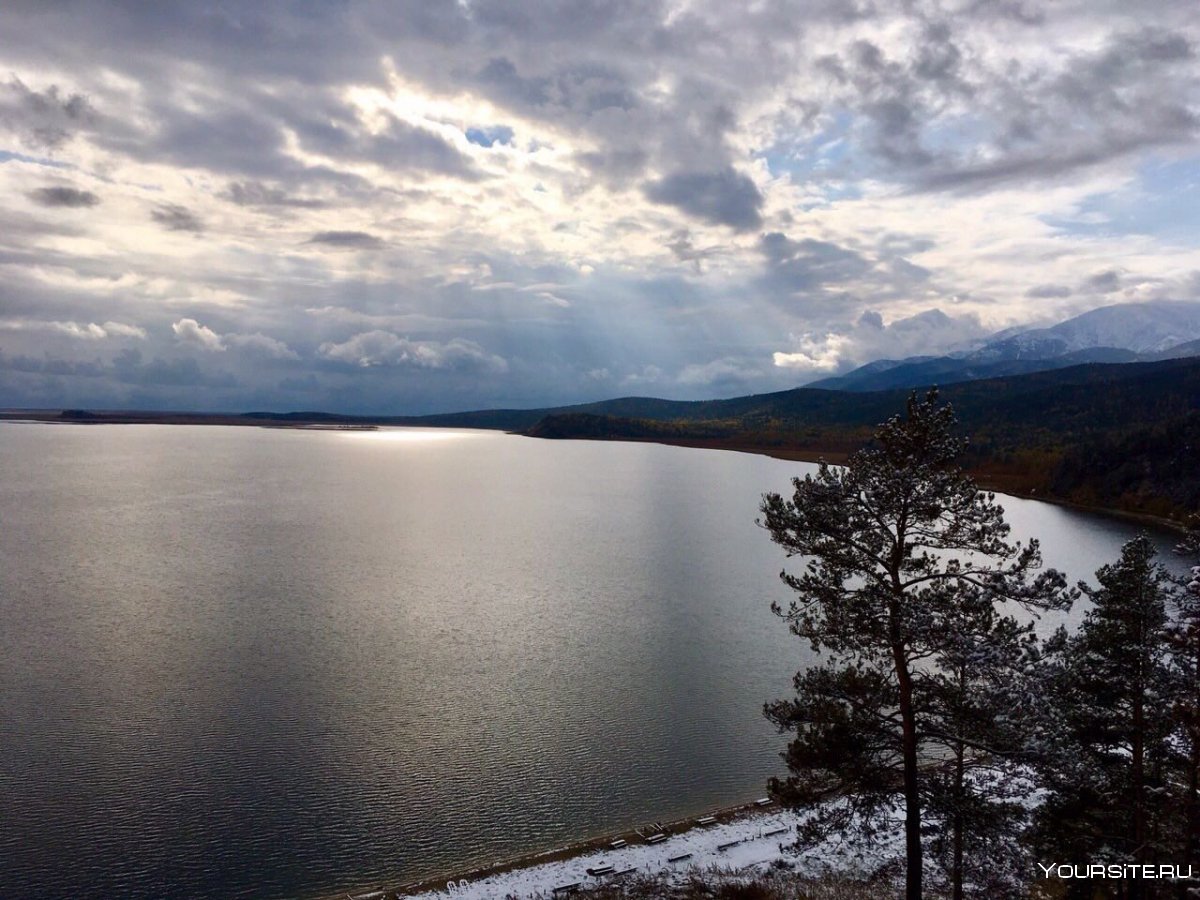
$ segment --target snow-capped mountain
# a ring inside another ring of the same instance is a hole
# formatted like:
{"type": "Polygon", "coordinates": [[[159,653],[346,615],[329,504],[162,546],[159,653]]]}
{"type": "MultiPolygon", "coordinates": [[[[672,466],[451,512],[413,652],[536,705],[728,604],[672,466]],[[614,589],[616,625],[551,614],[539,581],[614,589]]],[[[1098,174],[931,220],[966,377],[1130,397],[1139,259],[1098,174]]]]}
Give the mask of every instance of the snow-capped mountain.
{"type": "Polygon", "coordinates": [[[1200,302],[1158,301],[1117,305],[1096,309],[1049,327],[1022,330],[1010,328],[996,334],[976,348],[940,357],[916,357],[872,362],[839,376],[816,381],[807,386],[838,390],[871,391],[938,383],[942,384],[1046,370],[1088,363],[1118,363],[1164,359],[1175,356],[1200,355],[1200,302]]]}
{"type": "Polygon", "coordinates": [[[1111,348],[1127,350],[1140,354],[1158,353],[1180,344],[1200,338],[1200,302],[1155,301],[1153,302],[1120,304],[1093,310],[1053,326],[998,335],[968,356],[974,359],[1043,359],[1095,348],[1111,348]]]}

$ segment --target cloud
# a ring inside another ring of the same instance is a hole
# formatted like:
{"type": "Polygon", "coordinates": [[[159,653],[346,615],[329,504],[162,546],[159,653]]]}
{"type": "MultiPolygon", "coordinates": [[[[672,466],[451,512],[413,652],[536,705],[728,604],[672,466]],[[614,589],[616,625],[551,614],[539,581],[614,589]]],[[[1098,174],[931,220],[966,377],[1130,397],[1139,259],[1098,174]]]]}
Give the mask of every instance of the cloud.
{"type": "Polygon", "coordinates": [[[431,129],[410,123],[390,114],[382,115],[382,127],[369,128],[356,116],[341,110],[336,118],[309,118],[296,123],[298,139],[305,150],[323,155],[335,161],[358,160],[371,162],[389,169],[412,170],[470,180],[479,178],[480,174],[473,162],[452,143],[431,129]]]}
{"type": "Polygon", "coordinates": [[[726,391],[737,390],[747,383],[762,375],[761,366],[748,364],[745,360],[729,357],[724,357],[702,364],[689,364],[683,367],[676,377],[676,383],[683,385],[708,387],[716,391],[726,391]]]}
{"type": "Polygon", "coordinates": [[[243,334],[239,333],[224,334],[223,340],[226,344],[253,351],[275,359],[300,360],[300,356],[283,342],[260,333],[243,334]]]}
{"type": "Polygon", "coordinates": [[[47,207],[82,208],[94,207],[100,203],[100,198],[92,192],[65,186],[51,186],[37,189],[31,192],[29,196],[34,202],[47,207]]]}
{"type": "Polygon", "coordinates": [[[882,316],[875,310],[865,310],[854,324],[825,332],[808,332],[792,337],[792,347],[773,353],[772,357],[775,367],[815,374],[842,371],[878,359],[902,359],[910,356],[935,355],[961,349],[991,333],[974,315],[950,316],[938,309],[931,309],[914,315],[897,319],[885,325],[882,316]]]}
{"type": "Polygon", "coordinates": [[[222,337],[211,329],[198,323],[194,318],[184,318],[173,323],[172,329],[178,341],[183,344],[193,346],[211,352],[226,350],[222,337]]]}
{"type": "Polygon", "coordinates": [[[0,330],[31,332],[50,332],[64,334],[71,337],[87,340],[102,340],[108,338],[132,338],[142,340],[147,339],[147,333],[142,327],[117,322],[107,321],[102,324],[92,323],[79,323],[72,321],[49,321],[9,319],[0,321],[0,330]]]}
{"type": "Polygon", "coordinates": [[[357,334],[342,343],[327,342],[321,345],[318,352],[327,359],[363,368],[382,366],[442,371],[455,371],[500,374],[508,370],[508,364],[503,358],[487,352],[478,344],[469,340],[455,339],[446,342],[430,341],[413,341],[388,331],[376,330],[357,334]]]}
{"type": "Polygon", "coordinates": [[[1072,292],[1070,288],[1066,286],[1054,284],[1041,284],[1029,288],[1026,292],[1026,296],[1037,299],[1062,298],[1070,296],[1072,292]]]}
{"type": "Polygon", "coordinates": [[[941,351],[983,333],[1126,299],[1195,295],[1187,276],[1200,268],[1192,210],[1200,207],[1200,20],[1183,0],[1149,0],[1136,4],[962,0],[952,3],[819,0],[758,4],[491,0],[241,4],[235,17],[203,3],[110,4],[103,16],[79,16],[69,4],[0,3],[0,189],[19,201],[0,211],[0,304],[8,358],[62,362],[0,384],[0,406],[61,391],[110,405],[322,406],[396,412],[575,401],[630,388],[684,398],[771,390],[877,357],[941,351]],[[145,355],[125,380],[107,369],[106,358],[134,343],[145,355]],[[120,334],[110,323],[136,323],[141,334],[120,334]],[[152,387],[154,370],[172,384],[152,387]]]}
{"type": "Polygon", "coordinates": [[[0,123],[25,136],[35,147],[51,150],[60,149],[79,131],[88,127],[96,120],[95,112],[87,98],[79,93],[65,91],[55,84],[40,91],[29,88],[20,78],[13,75],[6,84],[0,86],[0,123]]]}
{"type": "Polygon", "coordinates": [[[270,186],[259,181],[248,180],[231,182],[223,196],[239,206],[248,207],[274,207],[319,208],[326,206],[326,202],[318,199],[294,197],[281,187],[270,186]]]}
{"type": "Polygon", "coordinates": [[[712,223],[727,225],[738,231],[746,231],[760,227],[762,223],[761,209],[765,200],[753,180],[729,167],[717,171],[705,172],[678,172],[644,185],[645,196],[653,202],[673,206],[698,219],[712,223]]]}
{"type": "Polygon", "coordinates": [[[830,242],[807,238],[795,240],[780,232],[772,232],[762,236],[759,242],[759,249],[766,261],[768,280],[775,286],[788,292],[811,290],[825,285],[842,283],[862,276],[871,270],[872,263],[860,253],[830,242]]]}
{"type": "Polygon", "coordinates": [[[171,203],[160,205],[151,211],[151,218],[169,231],[177,231],[197,233],[204,231],[204,224],[193,212],[183,205],[171,203]]]}
{"type": "Polygon", "coordinates": [[[147,338],[147,332],[142,327],[109,321],[104,323],[101,327],[107,336],[128,337],[143,340],[147,338]]]}
{"type": "Polygon", "coordinates": [[[348,231],[334,230],[317,232],[309,238],[308,243],[327,246],[332,248],[370,250],[383,248],[384,243],[379,237],[362,231],[348,231]]]}
{"type": "Polygon", "coordinates": [[[773,364],[777,367],[815,373],[830,372],[838,368],[841,363],[850,339],[844,335],[830,334],[819,336],[812,334],[803,334],[793,340],[794,346],[790,351],[777,351],[772,354],[773,364]]]}
{"type": "Polygon", "coordinates": [[[112,364],[112,370],[116,378],[122,383],[155,388],[170,387],[191,389],[202,388],[232,388],[238,385],[237,377],[227,371],[215,372],[206,371],[194,357],[170,359],[156,357],[144,363],[142,353],[136,349],[129,349],[117,355],[112,364]]]}
{"type": "Polygon", "coordinates": [[[173,324],[172,329],[179,343],[211,352],[222,352],[234,347],[257,356],[263,356],[279,360],[298,361],[301,357],[285,343],[260,332],[248,333],[232,332],[221,334],[191,318],[183,318],[173,324]]]}
{"type": "Polygon", "coordinates": [[[1081,288],[1084,292],[1106,294],[1116,292],[1122,288],[1122,276],[1120,272],[1112,269],[1096,273],[1085,279],[1081,288]]]}
{"type": "Polygon", "coordinates": [[[697,272],[701,271],[703,261],[722,252],[724,248],[719,245],[700,247],[696,245],[693,236],[689,230],[684,229],[675,231],[665,245],[679,261],[692,262],[697,272]]]}

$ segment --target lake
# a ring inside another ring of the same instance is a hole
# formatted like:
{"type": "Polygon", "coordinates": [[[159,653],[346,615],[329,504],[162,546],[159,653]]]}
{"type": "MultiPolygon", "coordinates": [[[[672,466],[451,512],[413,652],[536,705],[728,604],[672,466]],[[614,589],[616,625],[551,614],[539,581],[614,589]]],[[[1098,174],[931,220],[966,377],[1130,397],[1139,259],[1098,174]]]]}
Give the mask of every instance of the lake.
{"type": "MultiPolygon", "coordinates": [[[[543,441],[498,433],[399,429],[353,432],[189,426],[95,426],[0,423],[0,896],[292,898],[409,880],[760,796],[786,742],[760,716],[763,702],[787,694],[792,674],[810,655],[768,608],[790,596],[777,577],[785,559],[754,521],[762,491],[787,491],[790,477],[812,467],[753,455],[645,444],[543,441]]],[[[1126,522],[1005,497],[1016,533],[1041,537],[1047,562],[1086,578],[1138,530],[1126,522]]]]}

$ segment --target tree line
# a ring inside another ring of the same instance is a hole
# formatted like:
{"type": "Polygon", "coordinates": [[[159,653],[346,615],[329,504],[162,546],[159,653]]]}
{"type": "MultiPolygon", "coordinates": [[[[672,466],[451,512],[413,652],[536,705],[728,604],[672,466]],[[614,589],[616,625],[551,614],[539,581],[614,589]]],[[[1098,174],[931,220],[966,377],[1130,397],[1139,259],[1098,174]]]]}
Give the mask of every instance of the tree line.
{"type": "MultiPolygon", "coordinates": [[[[1105,865],[1104,877],[1066,878],[1050,893],[1075,898],[1110,896],[1139,900],[1200,894],[1200,882],[1148,879],[1132,866],[1171,865],[1200,873],[1200,567],[1191,580],[1174,578],[1156,559],[1153,542],[1139,535],[1095,575],[1097,584],[1070,586],[1062,572],[1043,568],[1038,541],[1015,542],[994,495],[980,490],[958,465],[966,441],[956,435],[954,414],[933,392],[910,395],[905,413],[883,423],[872,442],[839,468],[822,463],[815,474],[793,480],[793,495],[764,494],[759,523],[799,566],[780,573],[794,599],[772,609],[819,654],[819,663],[796,674],[793,696],[766,705],[767,718],[792,736],[784,755],[788,774],[770,781],[771,794],[785,805],[806,811],[797,830],[800,846],[818,846],[832,835],[870,845],[902,829],[905,897],[1028,896],[1062,865],[1105,865]],[[1040,615],[1067,610],[1083,597],[1091,604],[1077,629],[1040,639],[1035,628],[1040,615]]],[[[1200,563],[1200,540],[1181,547],[1200,563]]]]}

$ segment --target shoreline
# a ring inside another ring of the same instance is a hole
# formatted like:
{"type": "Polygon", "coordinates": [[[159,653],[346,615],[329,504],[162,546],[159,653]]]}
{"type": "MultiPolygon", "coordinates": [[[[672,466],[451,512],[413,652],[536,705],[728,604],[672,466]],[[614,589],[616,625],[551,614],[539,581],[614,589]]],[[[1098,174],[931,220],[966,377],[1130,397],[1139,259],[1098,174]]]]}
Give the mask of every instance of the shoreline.
{"type": "MultiPolygon", "coordinates": [[[[751,444],[728,444],[711,440],[640,438],[579,438],[540,438],[544,440],[573,440],[622,443],[648,443],[686,448],[724,451],[763,456],[784,461],[803,462],[815,464],[823,460],[833,465],[843,465],[851,454],[843,450],[820,450],[780,447],[770,447],[751,444]]],[[[1189,531],[1186,523],[1170,518],[1128,510],[1084,504],[1069,500],[1043,495],[1006,484],[1004,478],[966,470],[982,490],[1121,520],[1153,526],[1183,534],[1189,531]]],[[[529,436],[519,432],[505,432],[519,436],[529,436]]]]}
{"type": "Polygon", "coordinates": [[[661,833],[668,835],[668,840],[656,845],[647,844],[643,836],[651,832],[644,826],[609,833],[572,842],[559,847],[524,853],[492,863],[443,871],[439,874],[399,884],[379,883],[373,885],[314,896],[311,900],[403,900],[436,893],[446,897],[447,882],[477,884],[503,876],[526,873],[557,863],[580,863],[590,855],[619,852],[623,850],[636,851],[655,846],[666,849],[676,839],[711,829],[716,834],[722,826],[748,825],[763,819],[789,814],[773,801],[764,804],[762,799],[714,809],[710,808],[684,818],[661,823],[661,833]],[[611,847],[615,841],[625,841],[627,846],[617,849],[611,847]]]}
{"type": "MultiPolygon", "coordinates": [[[[388,427],[406,427],[436,429],[460,426],[450,426],[382,421],[349,427],[334,427],[319,421],[260,419],[221,414],[164,414],[112,413],[96,419],[64,419],[58,411],[26,410],[0,410],[0,422],[85,425],[132,424],[192,425],[254,427],[304,431],[362,431],[388,427]]],[[[1003,475],[968,471],[980,488],[1020,499],[1031,500],[1078,511],[1160,528],[1182,534],[1189,530],[1185,521],[1129,510],[1091,505],[1040,494],[1014,485],[1003,475]]],[[[843,464],[850,455],[849,450],[776,447],[702,439],[628,438],[578,437],[561,440],[605,441],[617,443],[647,443],[688,448],[728,451],[762,456],[787,461],[814,463],[824,460],[835,465],[843,464]]],[[[462,430],[479,430],[529,437],[525,432],[493,428],[462,426],[462,430]]]]}

